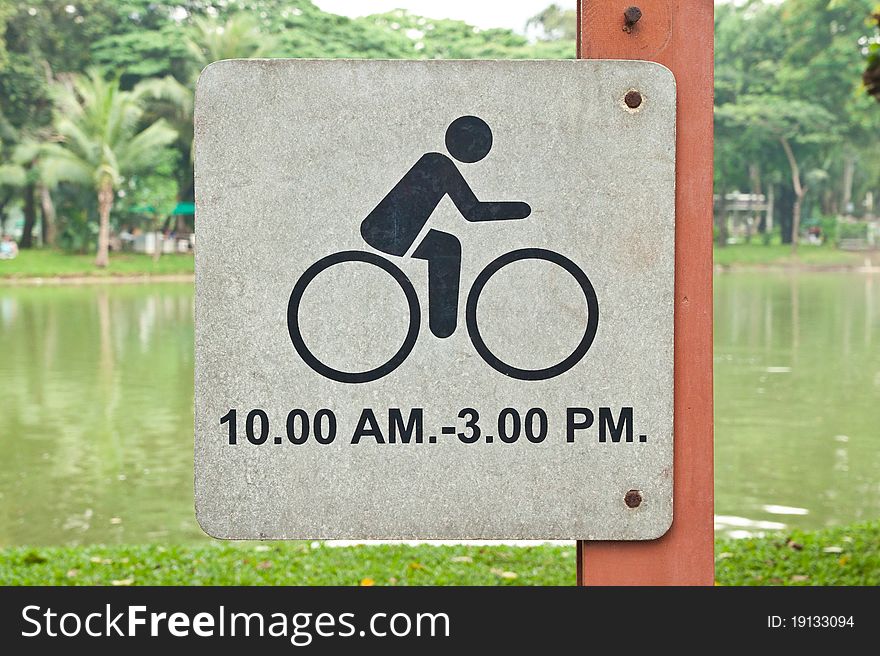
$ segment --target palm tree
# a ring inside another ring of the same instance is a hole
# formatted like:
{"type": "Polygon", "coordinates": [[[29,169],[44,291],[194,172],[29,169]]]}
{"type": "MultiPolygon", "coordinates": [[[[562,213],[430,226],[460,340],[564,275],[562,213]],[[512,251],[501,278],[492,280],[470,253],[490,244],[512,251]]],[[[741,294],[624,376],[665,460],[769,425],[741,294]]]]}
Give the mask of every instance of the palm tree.
{"type": "Polygon", "coordinates": [[[172,76],[161,78],[148,78],[139,83],[134,90],[146,109],[145,119],[154,120],[164,119],[177,133],[176,149],[181,153],[181,166],[177,173],[178,201],[189,201],[193,200],[193,179],[192,156],[194,96],[191,89],[179,82],[172,76]]]}
{"type": "Polygon", "coordinates": [[[234,15],[221,25],[218,21],[195,17],[186,44],[194,63],[200,70],[212,62],[226,59],[247,58],[256,58],[264,55],[275,46],[275,39],[269,35],[261,33],[259,25],[252,16],[243,13],[234,15]]]}
{"type": "Polygon", "coordinates": [[[53,86],[56,113],[54,121],[57,142],[45,144],[43,152],[43,172],[51,179],[90,185],[97,194],[99,218],[98,248],[95,266],[106,267],[109,261],[109,219],[116,190],[126,176],[147,169],[155,163],[162,150],[176,139],[177,133],[163,120],[159,119],[140,131],[143,110],[137,91],[122,91],[118,79],[107,81],[94,69],[84,76],[75,76],[53,86]]]}
{"type": "Polygon", "coordinates": [[[234,15],[224,22],[195,16],[185,35],[185,43],[190,56],[190,65],[187,72],[188,77],[183,83],[171,76],[142,80],[134,90],[144,102],[149,118],[164,118],[177,131],[178,137],[177,147],[188,166],[181,167],[178,178],[178,201],[192,201],[194,196],[192,161],[194,90],[200,71],[212,62],[225,59],[241,59],[265,56],[273,50],[277,43],[276,37],[262,32],[258,22],[251,16],[243,13],[234,15]]]}
{"type": "Polygon", "coordinates": [[[200,71],[210,63],[224,59],[240,59],[264,56],[274,48],[277,42],[274,36],[261,32],[258,22],[248,14],[236,14],[223,23],[213,19],[195,17],[185,36],[185,43],[190,56],[190,65],[187,72],[188,78],[182,83],[171,76],[147,79],[138,84],[135,90],[144,101],[149,117],[166,119],[178,134],[178,149],[190,166],[182,170],[178,182],[178,199],[190,201],[193,197],[192,152],[193,129],[194,89],[200,71]]]}

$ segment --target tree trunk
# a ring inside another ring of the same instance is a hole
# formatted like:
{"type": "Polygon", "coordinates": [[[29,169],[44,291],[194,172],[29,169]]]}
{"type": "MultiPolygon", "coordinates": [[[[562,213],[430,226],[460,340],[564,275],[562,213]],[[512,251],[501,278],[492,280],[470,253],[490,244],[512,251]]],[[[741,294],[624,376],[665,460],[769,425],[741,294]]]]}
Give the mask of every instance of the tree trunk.
{"type": "Polygon", "coordinates": [[[792,212],[791,241],[792,253],[796,253],[798,245],[802,203],[807,190],[801,183],[799,167],[789,142],[786,137],[780,137],[780,142],[784,150],[790,166],[792,179],[793,189],[795,193],[795,199],[792,212]]]}
{"type": "Polygon", "coordinates": [[[29,183],[23,188],[24,200],[24,222],[23,231],[18,245],[23,249],[33,248],[33,231],[36,220],[35,191],[34,184],[29,183]]]}
{"type": "Polygon", "coordinates": [[[792,253],[796,255],[799,241],[799,234],[803,197],[803,193],[800,194],[796,194],[792,212],[792,240],[791,238],[792,253]]]}
{"type": "Polygon", "coordinates": [[[5,223],[6,219],[5,214],[5,210],[6,206],[10,201],[12,196],[12,192],[8,192],[0,201],[0,238],[5,234],[5,223]]]}
{"type": "MultiPolygon", "coordinates": [[[[752,162],[749,166],[749,175],[751,186],[751,193],[753,197],[753,202],[757,204],[757,197],[761,195],[762,187],[760,172],[760,165],[752,162]]],[[[747,222],[746,243],[750,243],[752,235],[753,229],[761,230],[761,217],[758,209],[753,205],[751,211],[751,215],[747,222]]]]}
{"type": "Polygon", "coordinates": [[[54,246],[55,242],[56,224],[56,212],[50,189],[45,184],[39,184],[39,190],[41,203],[42,217],[42,238],[44,246],[54,246]]]}
{"type": "Polygon", "coordinates": [[[189,163],[182,177],[178,177],[178,187],[177,200],[181,202],[194,202],[194,169],[191,150],[188,146],[182,154],[182,160],[189,163]]]}
{"type": "Polygon", "coordinates": [[[158,218],[155,218],[153,223],[154,227],[155,240],[153,258],[153,262],[158,262],[161,256],[163,243],[161,225],[158,218]]]}
{"type": "Polygon", "coordinates": [[[780,185],[777,191],[777,205],[774,210],[775,221],[778,225],[782,243],[791,245],[791,230],[793,207],[795,197],[794,193],[789,185],[780,185]]]}
{"type": "Polygon", "coordinates": [[[722,190],[718,211],[715,214],[715,242],[716,246],[723,247],[727,245],[728,234],[727,225],[727,213],[726,192],[722,190]]]}
{"type": "Polygon", "coordinates": [[[842,199],[842,214],[849,215],[853,214],[850,208],[852,202],[852,195],[855,166],[855,157],[848,155],[844,161],[842,199]]]}
{"type": "Polygon", "coordinates": [[[99,226],[97,255],[95,263],[96,267],[106,267],[109,263],[109,219],[113,201],[113,191],[112,184],[104,181],[98,191],[99,226]]]}
{"type": "Polygon", "coordinates": [[[836,195],[832,189],[827,189],[822,193],[821,208],[822,214],[826,216],[838,215],[840,213],[840,209],[837,204],[837,199],[836,195]]]}

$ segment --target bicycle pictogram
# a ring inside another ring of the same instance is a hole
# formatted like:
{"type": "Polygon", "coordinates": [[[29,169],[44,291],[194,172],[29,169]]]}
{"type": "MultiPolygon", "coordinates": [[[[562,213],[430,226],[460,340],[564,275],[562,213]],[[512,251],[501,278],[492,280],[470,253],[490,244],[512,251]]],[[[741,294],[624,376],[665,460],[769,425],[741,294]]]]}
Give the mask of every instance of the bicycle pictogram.
{"type": "MultiPolygon", "coordinates": [[[[344,383],[363,383],[377,380],[391,373],[406,360],[416,343],[421,323],[421,306],[413,283],[398,266],[380,255],[365,251],[343,251],[326,256],[310,266],[296,282],[288,303],[287,319],[290,338],[298,354],[309,367],[327,378],[344,383]],[[368,371],[352,372],[333,368],[320,361],[307,346],[302,335],[299,316],[303,296],[309,284],[322,272],[334,266],[350,262],[360,262],[375,266],[389,274],[403,291],[408,305],[409,319],[407,334],[398,350],[388,361],[368,371]]],[[[589,278],[572,260],[551,250],[540,248],[523,248],[506,253],[489,263],[476,277],[468,293],[465,308],[465,321],[468,334],[478,354],[489,366],[503,374],[521,380],[545,380],[560,375],[575,366],[589,350],[596,335],[599,315],[597,296],[589,278]],[[477,321],[477,309],[481,293],[491,277],[504,267],[523,260],[543,260],[559,266],[574,278],[583,293],[587,314],[583,335],[573,351],[556,364],[538,369],[524,369],[505,362],[495,355],[485,343],[477,321]]],[[[526,219],[532,211],[528,203],[505,201],[479,201],[451,158],[440,152],[424,154],[361,223],[361,234],[367,244],[386,254],[401,257],[413,246],[442,198],[448,195],[466,220],[474,222],[526,219]]],[[[457,236],[431,228],[410,255],[428,262],[428,321],[431,332],[438,338],[447,338],[455,332],[457,325],[462,248],[457,236]]],[[[475,116],[461,116],[448,126],[445,139],[447,150],[458,162],[471,163],[484,159],[492,147],[492,131],[483,120],[475,116]]]]}

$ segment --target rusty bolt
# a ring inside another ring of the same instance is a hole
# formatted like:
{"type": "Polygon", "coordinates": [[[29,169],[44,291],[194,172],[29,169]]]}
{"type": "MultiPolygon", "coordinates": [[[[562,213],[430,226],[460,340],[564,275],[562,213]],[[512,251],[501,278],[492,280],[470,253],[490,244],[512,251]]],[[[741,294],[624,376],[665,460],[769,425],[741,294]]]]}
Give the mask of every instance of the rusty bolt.
{"type": "Polygon", "coordinates": [[[637,508],[641,503],[643,499],[640,490],[629,490],[624,497],[624,501],[628,508],[637,508]]]}
{"type": "Polygon", "coordinates": [[[634,109],[638,108],[641,104],[643,99],[639,91],[632,90],[627,92],[624,98],[625,103],[630,109],[634,109]]]}
{"type": "Polygon", "coordinates": [[[625,24],[623,30],[628,33],[631,33],[634,26],[640,19],[642,16],[642,12],[638,6],[629,6],[624,12],[625,24]]]}

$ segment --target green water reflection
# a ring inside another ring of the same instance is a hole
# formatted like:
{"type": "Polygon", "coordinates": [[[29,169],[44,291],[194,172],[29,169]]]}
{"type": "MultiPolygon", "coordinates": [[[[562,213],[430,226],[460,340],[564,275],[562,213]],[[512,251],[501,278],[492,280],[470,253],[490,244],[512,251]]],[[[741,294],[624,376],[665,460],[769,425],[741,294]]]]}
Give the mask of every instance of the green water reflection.
{"type": "Polygon", "coordinates": [[[0,545],[184,540],[201,536],[192,512],[193,286],[166,284],[156,286],[116,285],[69,288],[0,288],[0,513],[0,545]]]}
{"type": "MultiPolygon", "coordinates": [[[[0,289],[0,545],[186,541],[203,538],[192,512],[192,466],[193,290],[188,284],[0,289]]],[[[836,274],[797,275],[739,274],[716,277],[716,509],[719,531],[735,535],[787,526],[818,527],[880,516],[880,277],[836,274]]]]}
{"type": "Polygon", "coordinates": [[[736,274],[715,276],[716,515],[718,529],[733,535],[782,525],[815,528],[880,517],[880,278],[853,274],[736,274]]]}

